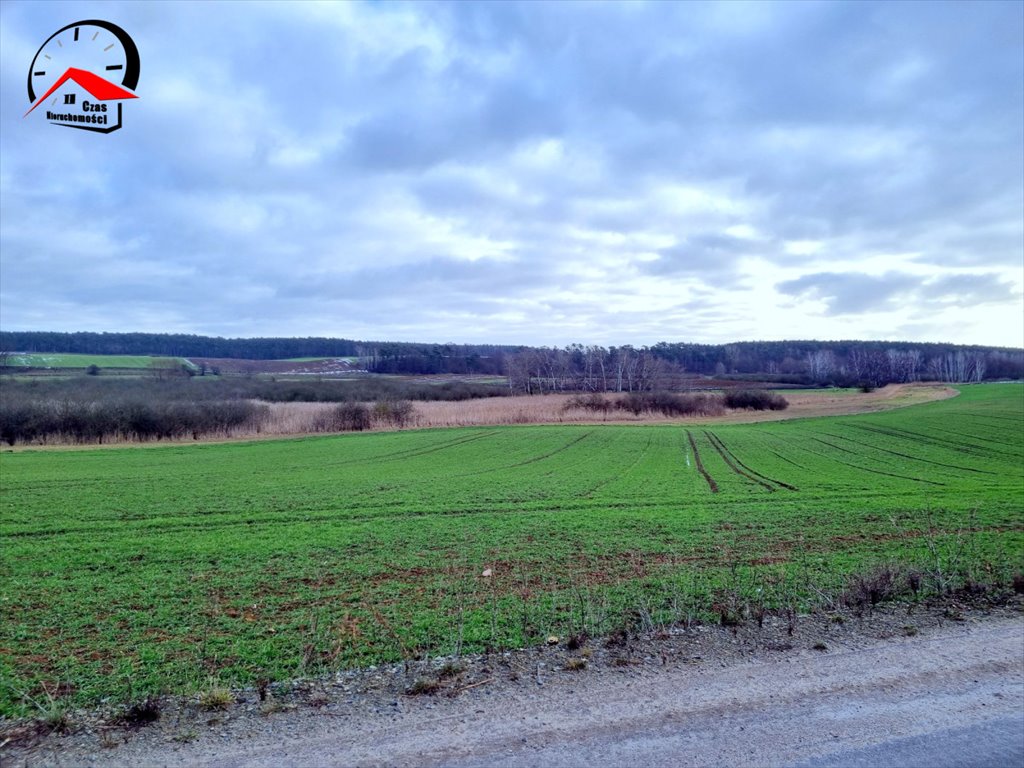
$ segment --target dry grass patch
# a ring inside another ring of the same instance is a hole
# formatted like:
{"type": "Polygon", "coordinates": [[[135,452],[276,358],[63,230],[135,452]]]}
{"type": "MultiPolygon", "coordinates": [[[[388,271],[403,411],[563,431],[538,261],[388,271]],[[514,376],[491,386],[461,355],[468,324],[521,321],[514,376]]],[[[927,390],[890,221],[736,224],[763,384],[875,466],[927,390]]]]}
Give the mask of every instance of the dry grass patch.
{"type": "Polygon", "coordinates": [[[208,711],[225,710],[235,703],[235,698],[231,690],[215,682],[212,682],[207,688],[199,693],[198,699],[198,703],[201,709],[208,711]]]}
{"type": "Polygon", "coordinates": [[[421,677],[416,679],[406,690],[406,694],[411,696],[428,695],[432,695],[440,691],[441,685],[439,681],[431,678],[425,678],[421,677]]]}

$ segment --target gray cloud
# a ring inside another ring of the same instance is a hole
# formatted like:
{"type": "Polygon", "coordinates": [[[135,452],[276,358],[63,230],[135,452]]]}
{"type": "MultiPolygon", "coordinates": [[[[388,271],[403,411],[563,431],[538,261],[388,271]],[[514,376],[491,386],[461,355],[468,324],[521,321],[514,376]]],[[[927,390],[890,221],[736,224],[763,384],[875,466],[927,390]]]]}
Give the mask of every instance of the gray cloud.
{"type": "Polygon", "coordinates": [[[39,43],[60,25],[97,13],[91,3],[0,4],[0,82],[7,105],[0,117],[0,323],[6,328],[181,330],[247,335],[298,334],[561,343],[592,336],[616,343],[804,336],[821,302],[844,335],[876,334],[875,312],[900,310],[907,332],[962,341],[1020,344],[1024,192],[1024,7],[1019,4],[472,4],[301,4],[201,5],[113,3],[102,12],[131,32],[143,53],[139,97],[128,109],[125,129],[106,138],[53,127],[22,113],[25,70],[39,43]],[[965,311],[979,305],[993,312],[976,323],[937,324],[927,313],[965,311]],[[860,272],[864,259],[892,260],[887,275],[860,272]]]}
{"type": "Polygon", "coordinates": [[[824,301],[828,315],[847,315],[890,309],[900,304],[914,305],[926,312],[937,304],[948,304],[965,307],[1016,302],[1020,300],[1020,292],[1009,283],[992,274],[965,274],[931,279],[906,273],[891,272],[878,276],[855,273],[816,273],[776,284],[776,290],[787,295],[824,301]]]}
{"type": "Polygon", "coordinates": [[[732,236],[715,233],[709,233],[687,237],[684,242],[660,251],[658,259],[644,265],[645,270],[656,275],[689,275],[697,277],[713,277],[718,280],[737,269],[739,259],[755,250],[748,241],[732,236]]]}
{"type": "Polygon", "coordinates": [[[932,279],[922,287],[921,294],[927,299],[967,307],[983,304],[1017,302],[1022,294],[1009,283],[992,274],[965,274],[932,279]]]}
{"type": "Polygon", "coordinates": [[[922,280],[916,276],[900,273],[889,273],[879,276],[851,273],[814,273],[792,280],[781,282],[776,287],[782,294],[825,301],[827,313],[833,315],[859,314],[890,308],[901,298],[905,298],[921,286],[922,280]]]}

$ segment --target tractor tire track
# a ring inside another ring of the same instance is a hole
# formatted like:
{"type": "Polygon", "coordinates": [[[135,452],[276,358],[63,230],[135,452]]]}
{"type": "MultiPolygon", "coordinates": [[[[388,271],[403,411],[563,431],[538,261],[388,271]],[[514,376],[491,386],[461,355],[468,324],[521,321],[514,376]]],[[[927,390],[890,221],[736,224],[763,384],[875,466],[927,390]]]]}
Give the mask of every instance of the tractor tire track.
{"type": "Polygon", "coordinates": [[[708,473],[703,464],[700,455],[693,437],[690,431],[686,430],[687,436],[694,455],[695,463],[699,472],[704,478],[708,485],[712,493],[718,493],[719,489],[717,484],[713,477],[708,473]]]}
{"type": "Polygon", "coordinates": [[[491,430],[480,434],[464,436],[448,440],[425,447],[420,447],[384,454],[327,463],[323,466],[331,468],[359,464],[371,464],[390,460],[411,458],[430,454],[496,435],[499,430],[491,430]]]}
{"type": "Polygon", "coordinates": [[[716,437],[710,432],[705,430],[704,434],[712,446],[719,454],[734,473],[751,481],[761,486],[770,492],[775,492],[777,489],[769,483],[739,468],[722,445],[716,442],[716,437]]]}
{"type": "Polygon", "coordinates": [[[574,446],[593,434],[593,429],[563,445],[547,453],[516,463],[474,472],[457,475],[456,477],[466,477],[492,473],[525,466],[545,460],[574,446]]]}
{"type": "Polygon", "coordinates": [[[617,474],[601,481],[586,492],[580,495],[580,498],[588,499],[592,499],[597,491],[612,483],[624,477],[634,470],[639,463],[645,458],[653,442],[653,437],[649,436],[646,443],[635,460],[626,468],[617,474]]]}
{"type": "MultiPolygon", "coordinates": [[[[909,480],[936,486],[945,487],[945,483],[927,480],[920,478],[887,472],[860,465],[847,461],[841,461],[838,459],[833,459],[846,466],[875,474],[909,480]]],[[[858,453],[815,437],[810,439],[836,450],[856,456],[862,455],[858,453]]]]}
{"type": "Polygon", "coordinates": [[[742,467],[753,475],[764,480],[794,492],[800,490],[796,487],[787,483],[768,476],[753,469],[747,465],[734,454],[724,443],[721,438],[713,433],[707,433],[713,444],[717,442],[717,446],[722,451],[729,455],[736,464],[742,467]]]}
{"type": "Polygon", "coordinates": [[[794,461],[790,458],[779,452],[768,447],[768,452],[780,459],[802,470],[807,471],[811,471],[808,468],[794,461]]]}
{"type": "Polygon", "coordinates": [[[843,440],[850,443],[922,463],[969,472],[997,476],[997,473],[979,469],[944,463],[907,454],[885,448],[869,443],[863,442],[847,437],[830,433],[821,433],[834,439],[843,440]]]}
{"type": "Polygon", "coordinates": [[[958,436],[959,441],[949,440],[933,435],[927,435],[903,429],[877,427],[861,424],[856,424],[857,429],[889,437],[894,437],[914,442],[918,442],[947,450],[988,458],[1004,456],[1015,458],[1019,453],[1000,450],[994,446],[1004,446],[1008,445],[977,435],[961,435],[937,428],[933,431],[958,436]],[[963,437],[967,437],[984,442],[988,445],[976,445],[964,442],[963,437]]]}

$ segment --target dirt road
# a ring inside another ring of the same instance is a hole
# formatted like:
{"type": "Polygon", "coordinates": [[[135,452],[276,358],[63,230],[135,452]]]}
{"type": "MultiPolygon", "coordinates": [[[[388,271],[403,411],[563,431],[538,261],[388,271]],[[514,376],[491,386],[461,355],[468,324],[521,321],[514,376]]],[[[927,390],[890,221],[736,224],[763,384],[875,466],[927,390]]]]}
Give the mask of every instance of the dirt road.
{"type": "Polygon", "coordinates": [[[260,767],[297,766],[546,766],[881,766],[1024,766],[1024,620],[1019,615],[965,624],[947,624],[915,637],[901,637],[821,651],[798,649],[782,654],[758,654],[748,661],[700,659],[664,667],[592,670],[577,674],[549,671],[511,684],[480,685],[456,698],[399,696],[367,710],[299,711],[256,718],[226,729],[208,728],[191,743],[170,742],[154,728],[118,747],[85,753],[47,749],[15,759],[15,764],[91,765],[260,767]]]}

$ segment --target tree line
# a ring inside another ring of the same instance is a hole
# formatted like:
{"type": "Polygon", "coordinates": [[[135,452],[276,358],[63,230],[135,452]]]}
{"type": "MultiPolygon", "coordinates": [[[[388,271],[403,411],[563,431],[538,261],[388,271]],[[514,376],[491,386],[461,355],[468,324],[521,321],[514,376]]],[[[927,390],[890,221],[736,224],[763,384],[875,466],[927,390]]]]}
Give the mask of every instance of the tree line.
{"type": "MultiPolygon", "coordinates": [[[[773,342],[754,341],[715,345],[661,342],[650,348],[654,355],[679,366],[685,371],[707,375],[760,374],[805,376],[815,383],[825,383],[835,376],[881,375],[884,370],[892,381],[909,381],[926,377],[939,379],[927,367],[952,356],[958,360],[982,361],[985,371],[981,378],[1024,378],[1024,350],[1016,348],[936,343],[886,341],[824,341],[798,340],[773,342]]],[[[963,370],[954,370],[960,377],[947,380],[970,381],[963,370]]]]}
{"type": "Polygon", "coordinates": [[[658,345],[640,348],[572,345],[562,348],[526,348],[506,358],[510,390],[527,394],[567,392],[644,392],[693,387],[695,376],[712,376],[718,379],[757,379],[788,385],[877,387],[887,384],[928,380],[961,383],[1024,377],[1024,351],[931,344],[919,347],[907,344],[889,345],[872,342],[813,343],[809,342],[784,342],[753,345],[726,345],[693,350],[684,345],[658,345]],[[781,360],[769,356],[786,351],[781,360]],[[791,355],[801,352],[800,360],[791,355]]]}
{"type": "Polygon", "coordinates": [[[357,341],[334,338],[221,338],[187,334],[64,332],[38,332],[0,331],[0,348],[6,351],[32,353],[65,353],[111,355],[144,355],[175,357],[231,358],[264,360],[303,357],[337,357],[358,356],[365,352],[357,341]]]}
{"type": "Polygon", "coordinates": [[[146,355],[171,357],[258,360],[281,360],[295,358],[312,358],[357,357],[364,368],[373,373],[409,374],[474,374],[505,375],[504,355],[519,348],[514,346],[361,341],[338,338],[313,337],[299,338],[221,338],[186,334],[0,331],[0,351],[28,353],[64,353],[110,355],[146,355]]]}
{"type": "Polygon", "coordinates": [[[359,357],[361,366],[372,372],[396,374],[471,374],[508,375],[514,391],[649,391],[668,376],[758,376],[784,383],[880,385],[884,383],[922,380],[969,381],[1024,378],[1024,349],[930,343],[863,341],[823,341],[740,342],[721,345],[661,342],[645,347],[605,347],[576,344],[562,348],[477,344],[431,344],[363,341],[335,338],[227,338],[180,334],[120,333],[72,333],[1,331],[0,352],[154,355],[173,357],[224,358],[260,360],[305,357],[359,357]]]}

